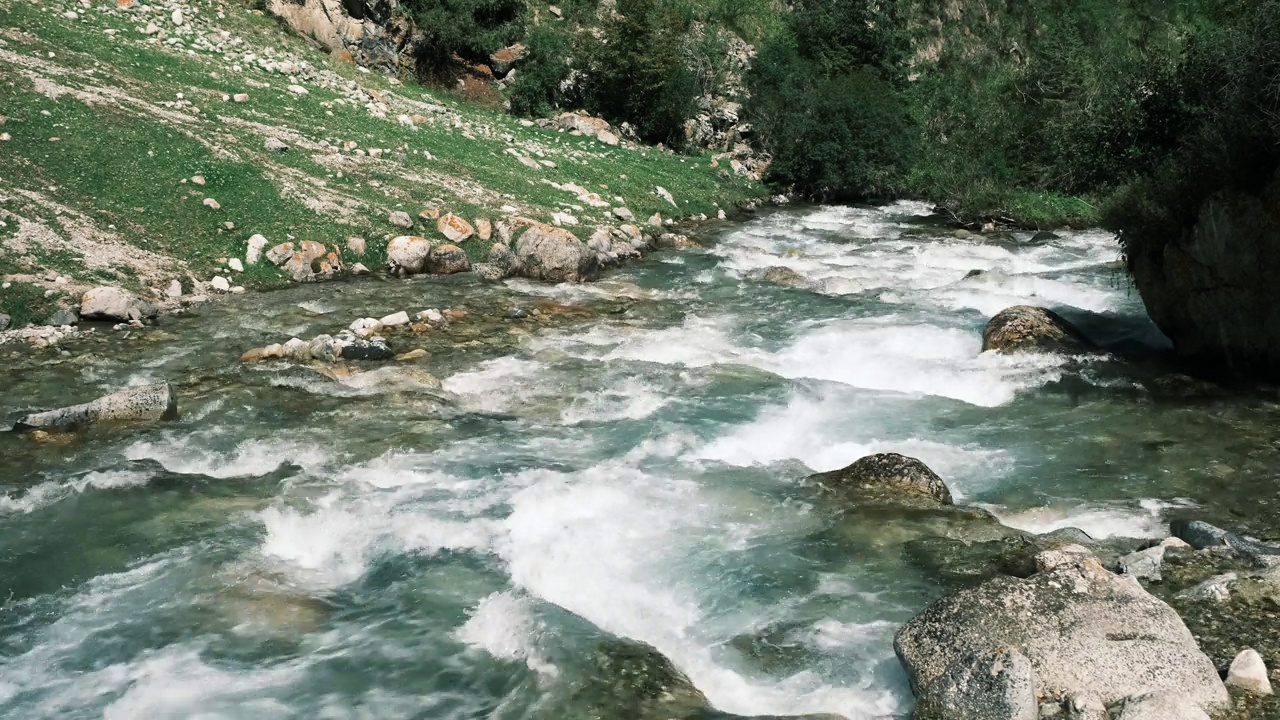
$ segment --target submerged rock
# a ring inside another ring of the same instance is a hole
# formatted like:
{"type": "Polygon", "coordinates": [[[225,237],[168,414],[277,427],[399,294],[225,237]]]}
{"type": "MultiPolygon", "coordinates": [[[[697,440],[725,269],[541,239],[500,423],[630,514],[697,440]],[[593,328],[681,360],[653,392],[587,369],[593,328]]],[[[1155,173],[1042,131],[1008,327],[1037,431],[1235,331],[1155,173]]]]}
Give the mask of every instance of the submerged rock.
{"type": "Polygon", "coordinates": [[[1093,351],[1094,345],[1073,326],[1057,314],[1044,308],[1029,306],[1014,306],[1000,312],[989,321],[983,331],[983,352],[992,351],[1009,354],[1028,352],[1078,354],[1093,351]]]}
{"type": "Polygon", "coordinates": [[[948,596],[930,605],[899,631],[893,644],[918,696],[927,698],[938,679],[960,672],[956,666],[998,648],[1016,650],[1030,660],[1039,697],[1062,700],[1069,694],[1095,697],[1107,705],[1152,692],[1167,692],[1184,705],[1210,711],[1224,707],[1229,698],[1212,662],[1201,651],[1174,609],[1147,593],[1136,580],[1111,574],[1082,546],[1069,546],[1036,555],[1037,573],[1028,578],[1000,577],[948,596]]]}
{"type": "Polygon", "coordinates": [[[55,429],[67,430],[89,425],[112,422],[151,422],[176,419],[178,415],[176,394],[168,382],[133,388],[102,397],[92,402],[24,416],[16,422],[14,430],[55,429]]]}
{"type": "Polygon", "coordinates": [[[788,267],[782,266],[776,266],[759,271],[750,274],[751,279],[767,282],[780,286],[800,288],[808,286],[808,280],[800,273],[788,267]]]}
{"type": "Polygon", "coordinates": [[[118,287],[97,287],[86,292],[81,299],[80,316],[85,319],[125,322],[155,318],[158,314],[158,308],[133,293],[118,287]]]}
{"type": "Polygon", "coordinates": [[[952,496],[944,481],[920,460],[893,453],[883,453],[862,458],[844,469],[814,475],[809,478],[840,494],[865,503],[949,505],[953,504],[952,496]]]}

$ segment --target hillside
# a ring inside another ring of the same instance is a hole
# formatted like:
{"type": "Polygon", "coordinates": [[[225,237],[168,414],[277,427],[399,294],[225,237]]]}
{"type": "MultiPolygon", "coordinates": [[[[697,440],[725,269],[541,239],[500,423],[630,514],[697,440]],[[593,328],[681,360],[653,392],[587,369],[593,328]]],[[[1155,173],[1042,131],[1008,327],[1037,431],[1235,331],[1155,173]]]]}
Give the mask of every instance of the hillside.
{"type": "MultiPolygon", "coordinates": [[[[388,222],[392,211],[448,213],[474,219],[519,216],[548,221],[561,212],[588,229],[615,219],[610,208],[627,207],[637,218],[711,216],[763,191],[757,183],[739,178],[704,155],[678,155],[626,141],[614,146],[463,101],[444,90],[369,72],[317,48],[259,10],[234,2],[197,1],[158,4],[2,1],[0,5],[0,163],[0,273],[4,278],[0,307],[16,324],[37,321],[90,285],[109,282],[158,296],[176,279],[188,294],[201,292],[231,258],[244,258],[247,240],[258,233],[272,244],[313,239],[341,252],[344,265],[383,266],[386,240],[409,231],[388,222]],[[354,235],[366,239],[367,253],[352,252],[346,240],[354,235]],[[592,207],[577,198],[582,188],[600,195],[592,207]],[[657,186],[670,191],[678,208],[657,193],[657,186]]],[[[231,277],[233,286],[268,287],[286,281],[283,272],[263,262],[231,277]]],[[[472,239],[463,246],[475,262],[488,247],[472,239]]],[[[435,231],[433,222],[412,232],[435,231]]]]}

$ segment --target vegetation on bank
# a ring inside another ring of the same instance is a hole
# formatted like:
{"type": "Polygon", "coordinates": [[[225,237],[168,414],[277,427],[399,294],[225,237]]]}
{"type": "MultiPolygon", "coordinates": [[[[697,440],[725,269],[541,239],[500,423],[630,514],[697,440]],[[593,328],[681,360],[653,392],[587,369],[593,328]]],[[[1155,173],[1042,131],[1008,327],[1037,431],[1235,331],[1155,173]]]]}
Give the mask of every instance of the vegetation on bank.
{"type": "MultiPolygon", "coordinates": [[[[0,161],[0,272],[11,285],[0,291],[0,310],[20,322],[43,319],[60,302],[74,303],[76,286],[106,282],[155,292],[177,278],[190,290],[190,281],[228,273],[226,259],[244,256],[248,237],[262,233],[270,243],[310,239],[343,249],[344,262],[379,266],[387,238],[407,232],[388,223],[390,210],[405,210],[414,218],[425,208],[494,220],[514,212],[549,222],[556,211],[574,215],[588,235],[596,224],[617,223],[609,208],[588,207],[554,184],[584,186],[641,218],[710,215],[765,192],[758,183],[724,174],[705,154],[677,155],[634,143],[614,148],[590,138],[536,126],[505,113],[470,105],[446,91],[362,71],[283,31],[275,20],[238,3],[190,2],[181,26],[171,22],[169,9],[22,0],[0,0],[0,161]],[[369,252],[360,256],[344,248],[347,237],[364,236],[369,252]],[[668,189],[680,204],[678,209],[654,192],[657,185],[668,189]],[[271,152],[264,143],[274,137],[290,148],[271,152]]],[[[232,284],[262,287],[286,282],[278,269],[258,264],[232,276],[232,284]]],[[[474,240],[463,248],[478,261],[488,247],[474,240]]],[[[422,223],[412,233],[435,232],[422,223]]]]}
{"type": "MultiPolygon", "coordinates": [[[[826,200],[920,197],[937,202],[963,221],[1013,223],[1031,227],[1108,223],[1133,240],[1183,227],[1205,192],[1273,169],[1276,71],[1274,61],[1278,12],[1274,0],[1038,0],[1009,4],[955,2],[889,3],[805,0],[783,4],[769,0],[618,0],[615,14],[593,0],[565,4],[564,21],[548,21],[545,7],[530,1],[508,17],[530,49],[509,92],[514,113],[536,117],[563,108],[583,108],[634,127],[644,139],[680,148],[685,121],[697,114],[696,98],[717,89],[727,70],[723,56],[726,33],[737,33],[759,50],[746,79],[746,113],[754,126],[754,142],[773,157],[770,183],[805,197],[826,200]]],[[[451,0],[474,8],[510,7],[512,0],[451,0]]]]}

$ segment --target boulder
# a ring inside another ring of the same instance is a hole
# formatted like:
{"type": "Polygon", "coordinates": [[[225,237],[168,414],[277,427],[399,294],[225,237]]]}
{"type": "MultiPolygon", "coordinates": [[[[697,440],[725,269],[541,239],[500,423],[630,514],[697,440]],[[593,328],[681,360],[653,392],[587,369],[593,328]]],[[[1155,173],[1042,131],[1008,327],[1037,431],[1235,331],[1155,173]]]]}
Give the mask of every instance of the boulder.
{"type": "Polygon", "coordinates": [[[1280,377],[1280,286],[1274,281],[1276,268],[1280,265],[1280,171],[1259,193],[1228,189],[1211,196],[1198,210],[1197,222],[1179,235],[1129,250],[1128,265],[1151,319],[1173,343],[1176,353],[1187,361],[1215,371],[1274,378],[1280,377]]]}
{"type": "Polygon", "coordinates": [[[389,241],[387,248],[387,257],[389,269],[394,273],[401,274],[418,274],[424,271],[426,261],[431,249],[431,242],[422,236],[398,236],[389,241]]]}
{"type": "Polygon", "coordinates": [[[1231,593],[1239,581],[1238,574],[1230,572],[1211,577],[1192,587],[1182,591],[1176,596],[1180,599],[1204,602],[1224,603],[1230,599],[1231,593]]]}
{"type": "Polygon", "coordinates": [[[169,384],[161,383],[133,388],[99,398],[88,403],[24,416],[16,422],[14,430],[52,429],[69,430],[88,425],[112,422],[151,422],[177,419],[177,407],[176,394],[169,384]]]}
{"type": "Polygon", "coordinates": [[[1117,720],[1210,720],[1209,715],[1202,709],[1194,705],[1188,705],[1182,697],[1174,693],[1148,693],[1126,699],[1115,707],[1111,716],[1117,720]]]}
{"type": "Polygon", "coordinates": [[[912,720],[1038,720],[1038,704],[1032,666],[1029,660],[1014,648],[992,648],[961,658],[944,672],[918,699],[912,720]]]}
{"type": "Polygon", "coordinates": [[[490,56],[490,66],[494,74],[499,77],[505,76],[512,70],[516,63],[524,57],[527,51],[523,44],[517,43],[497,51],[490,56]]]}
{"type": "Polygon", "coordinates": [[[452,244],[441,244],[431,249],[426,265],[428,273],[442,275],[453,274],[470,271],[471,264],[465,252],[457,246],[452,244]]]}
{"type": "Polygon", "coordinates": [[[842,469],[813,475],[810,479],[831,490],[863,504],[953,505],[952,496],[944,481],[920,460],[893,453],[883,453],[865,457],[842,469]]]}
{"type": "Polygon", "coordinates": [[[380,361],[395,359],[395,353],[383,337],[356,338],[340,336],[337,340],[340,358],[345,360],[366,361],[380,361]]]}
{"type": "Polygon", "coordinates": [[[475,229],[462,217],[449,213],[437,219],[437,230],[453,243],[459,243],[475,235],[475,229]]]}
{"type": "Polygon", "coordinates": [[[266,257],[273,265],[278,266],[282,265],[291,258],[295,251],[295,245],[291,242],[285,242],[272,247],[266,253],[266,257]]]}
{"type": "Polygon", "coordinates": [[[493,225],[490,220],[483,218],[477,218],[475,221],[475,226],[478,239],[487,243],[492,237],[493,225]]]}
{"type": "Polygon", "coordinates": [[[479,263],[473,266],[473,273],[481,280],[487,282],[498,282],[504,279],[508,276],[500,266],[490,263],[479,263]]]}
{"type": "Polygon", "coordinates": [[[541,223],[537,223],[526,229],[516,242],[515,255],[523,275],[532,279],[552,282],[579,281],[586,280],[595,268],[595,254],[572,233],[564,229],[541,223]]]}
{"type": "Polygon", "coordinates": [[[10,315],[2,313],[0,313],[0,331],[7,330],[10,326],[12,322],[12,319],[10,315]]]}
{"type": "Polygon", "coordinates": [[[703,246],[699,242],[685,235],[673,233],[664,233],[655,238],[654,245],[659,248],[670,248],[687,249],[700,248],[703,246]]]}
{"type": "Polygon", "coordinates": [[[1272,688],[1264,661],[1258,652],[1252,648],[1248,648],[1238,654],[1230,665],[1226,680],[1228,686],[1237,687],[1255,695],[1264,696],[1273,694],[1272,688]]]}
{"type": "Polygon", "coordinates": [[[411,229],[415,223],[406,211],[392,211],[388,217],[388,222],[393,225],[405,229],[411,229]]]}
{"type": "Polygon", "coordinates": [[[155,318],[158,314],[158,308],[133,293],[117,287],[97,287],[86,292],[81,299],[80,316],[85,319],[125,322],[155,318]]]}
{"type": "Polygon", "coordinates": [[[808,285],[807,279],[795,270],[784,266],[777,266],[751,273],[749,277],[761,281],[785,287],[803,288],[808,285]]]}
{"type": "Polygon", "coordinates": [[[1091,351],[1094,345],[1068,322],[1055,313],[1044,308],[1029,306],[1015,306],[1000,312],[989,321],[983,331],[983,352],[992,351],[1009,354],[1026,352],[1039,353],[1079,354],[1091,351]]]}
{"type": "Polygon", "coordinates": [[[245,261],[250,265],[255,265],[260,261],[268,243],[267,239],[261,234],[255,234],[248,239],[246,246],[246,250],[245,261]]]}
{"type": "Polygon", "coordinates": [[[45,324],[53,327],[74,326],[79,323],[79,318],[73,310],[66,308],[58,308],[46,319],[45,324]]]}
{"type": "Polygon", "coordinates": [[[1095,697],[1108,706],[1134,696],[1157,692],[1168,693],[1184,705],[1211,712],[1225,707],[1229,696],[1211,660],[1203,654],[1179,616],[1166,604],[1147,593],[1135,579],[1110,574],[1086,548],[1069,546],[1037,555],[1037,573],[1027,578],[999,577],[939,599],[906,624],[895,637],[895,649],[918,696],[927,696],[933,684],[966,658],[996,648],[1014,649],[1031,661],[1038,695],[1046,699],[1063,699],[1069,694],[1095,697]]]}

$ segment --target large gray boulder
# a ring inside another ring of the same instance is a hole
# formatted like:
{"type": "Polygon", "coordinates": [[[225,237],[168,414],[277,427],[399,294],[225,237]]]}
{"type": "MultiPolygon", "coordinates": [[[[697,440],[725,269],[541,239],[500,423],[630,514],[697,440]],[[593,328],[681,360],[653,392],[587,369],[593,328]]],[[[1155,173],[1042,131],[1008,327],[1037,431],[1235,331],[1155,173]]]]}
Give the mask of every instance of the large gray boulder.
{"type": "Polygon", "coordinates": [[[1057,314],[1044,308],[1023,305],[1007,308],[996,315],[986,325],[983,332],[983,352],[994,351],[1007,354],[1034,353],[1082,354],[1093,350],[1093,344],[1073,326],[1057,314]]]}
{"type": "Polygon", "coordinates": [[[102,397],[92,402],[24,416],[16,422],[14,430],[56,429],[68,430],[94,424],[113,422],[149,422],[177,419],[176,393],[168,383],[133,388],[102,397]]]}
{"type": "Polygon", "coordinates": [[[80,315],[83,319],[125,322],[155,318],[158,314],[158,308],[132,292],[116,287],[104,286],[91,289],[82,296],[80,308],[80,315]]]}
{"type": "Polygon", "coordinates": [[[809,478],[826,488],[864,504],[949,505],[953,503],[951,493],[942,479],[920,460],[894,453],[883,453],[865,457],[842,469],[814,475],[809,478]]]}
{"type": "Polygon", "coordinates": [[[1017,651],[1031,662],[1037,695],[1044,702],[1060,702],[1070,696],[1092,697],[1107,706],[1150,693],[1166,693],[1184,705],[1211,712],[1227,705],[1228,694],[1211,660],[1203,654],[1176,611],[1144,590],[1137,580],[1109,573],[1088,550],[1078,545],[1037,554],[1038,572],[1027,578],[997,577],[978,586],[956,592],[930,605],[901,629],[895,639],[895,649],[918,697],[930,698],[935,683],[960,672],[969,658],[1000,648],[1017,651]]]}
{"type": "Polygon", "coordinates": [[[985,651],[961,658],[928,687],[919,699],[913,716],[914,720],[1035,720],[1039,717],[1033,668],[1029,660],[1015,649],[1000,648],[985,651]]]}
{"type": "Polygon", "coordinates": [[[516,241],[515,254],[523,275],[531,279],[554,282],[575,282],[587,279],[595,268],[595,253],[573,234],[565,229],[539,223],[529,227],[516,241]]]}
{"type": "Polygon", "coordinates": [[[1280,285],[1274,281],[1280,269],[1280,172],[1266,189],[1256,194],[1239,191],[1222,191],[1203,203],[1195,226],[1161,244],[1130,248],[1127,257],[1132,275],[1152,320],[1172,341],[1179,356],[1208,368],[1272,378],[1280,377],[1280,285]]]}

